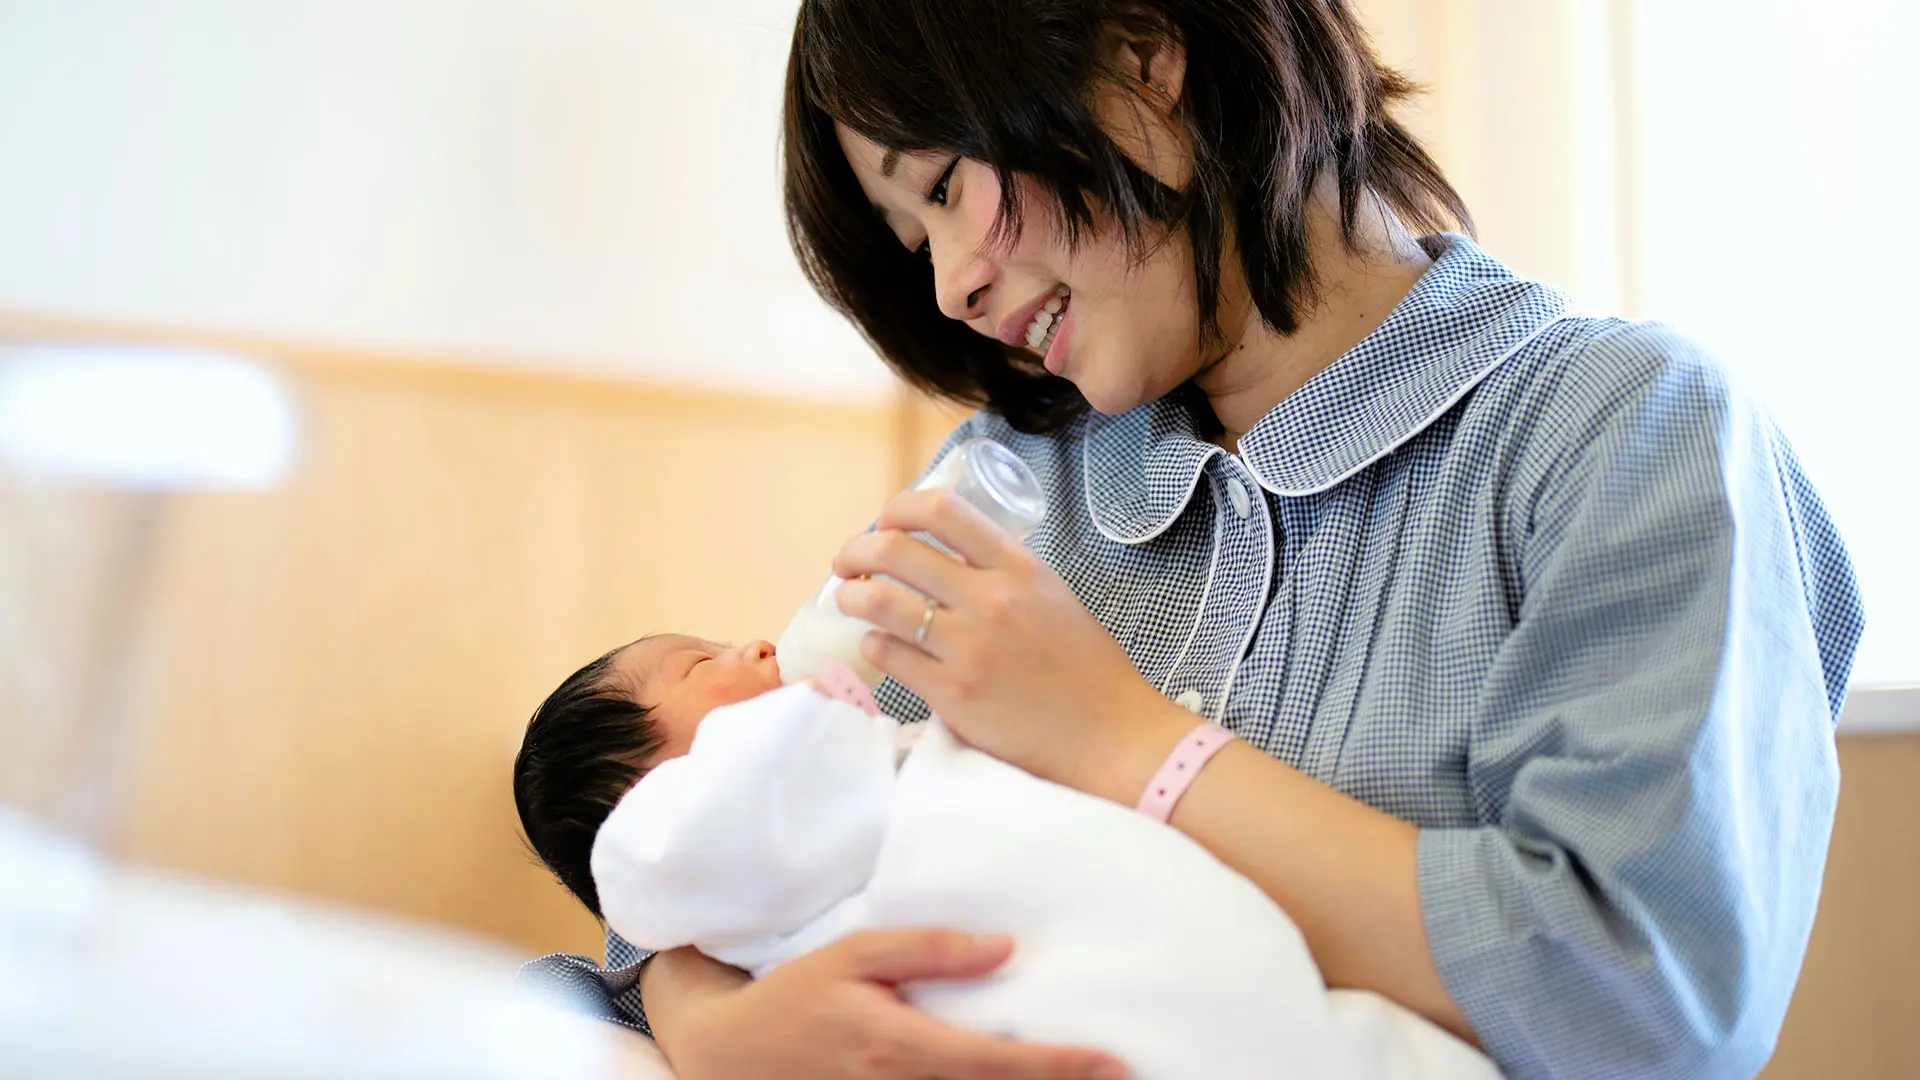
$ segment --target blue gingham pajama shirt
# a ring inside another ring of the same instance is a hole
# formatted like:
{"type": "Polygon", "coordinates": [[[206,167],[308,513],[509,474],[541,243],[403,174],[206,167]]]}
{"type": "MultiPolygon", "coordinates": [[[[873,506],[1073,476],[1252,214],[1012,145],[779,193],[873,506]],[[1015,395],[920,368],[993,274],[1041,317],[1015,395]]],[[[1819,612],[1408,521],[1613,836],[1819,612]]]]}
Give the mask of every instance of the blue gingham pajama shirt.
{"type": "MultiPolygon", "coordinates": [[[[1769,1057],[1811,930],[1839,783],[1833,733],[1863,619],[1847,554],[1787,443],[1760,410],[1695,346],[1661,326],[1569,316],[1560,293],[1516,277],[1462,236],[1430,239],[1437,262],[1376,332],[1264,417],[1231,454],[1203,439],[1186,407],[1169,399],[1049,437],[1022,435],[987,413],[970,418],[952,438],[996,437],[1032,465],[1051,498],[1051,516],[1029,540],[1165,694],[1301,771],[1420,828],[1418,873],[1426,930],[1442,978],[1495,1061],[1512,1076],[1749,1076],[1769,1057]]],[[[529,964],[529,979],[573,988],[600,1014],[646,1030],[636,984],[639,953],[610,936],[606,970],[575,956],[529,964]]],[[[919,719],[926,708],[891,682],[880,697],[893,715],[919,719]]]]}

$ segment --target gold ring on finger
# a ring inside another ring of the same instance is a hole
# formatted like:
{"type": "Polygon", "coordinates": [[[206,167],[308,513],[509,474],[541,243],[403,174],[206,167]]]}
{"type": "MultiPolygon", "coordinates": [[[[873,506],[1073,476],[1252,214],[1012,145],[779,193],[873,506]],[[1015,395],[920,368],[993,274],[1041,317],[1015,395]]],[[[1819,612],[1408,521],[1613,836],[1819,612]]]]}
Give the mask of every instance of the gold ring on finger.
{"type": "Polygon", "coordinates": [[[926,601],[926,605],[922,619],[913,636],[913,641],[916,646],[924,647],[938,606],[937,601],[929,597],[926,601]]]}

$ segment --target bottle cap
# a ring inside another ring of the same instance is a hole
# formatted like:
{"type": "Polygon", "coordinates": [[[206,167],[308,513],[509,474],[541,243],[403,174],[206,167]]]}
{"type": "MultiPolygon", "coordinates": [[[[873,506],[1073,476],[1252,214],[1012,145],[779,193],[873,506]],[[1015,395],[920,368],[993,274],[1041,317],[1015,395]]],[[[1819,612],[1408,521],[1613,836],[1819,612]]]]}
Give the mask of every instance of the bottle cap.
{"type": "Polygon", "coordinates": [[[964,443],[953,452],[964,464],[951,481],[955,493],[984,513],[1012,536],[1023,539],[1045,518],[1047,501],[1036,476],[1020,458],[999,442],[986,438],[975,438],[964,443]]]}

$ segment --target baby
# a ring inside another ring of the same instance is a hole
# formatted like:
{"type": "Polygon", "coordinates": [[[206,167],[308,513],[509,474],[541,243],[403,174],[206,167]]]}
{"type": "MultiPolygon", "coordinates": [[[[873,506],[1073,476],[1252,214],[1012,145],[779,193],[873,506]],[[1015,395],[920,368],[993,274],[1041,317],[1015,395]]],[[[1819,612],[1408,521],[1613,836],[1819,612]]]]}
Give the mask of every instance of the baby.
{"type": "Polygon", "coordinates": [[[1373,993],[1327,990],[1295,925],[1269,897],[1183,834],[1130,809],[1035,777],[959,742],[937,719],[905,727],[881,715],[864,688],[844,670],[783,688],[774,648],[763,641],[728,649],[696,638],[668,635],[643,639],[598,659],[565,681],[535,713],[515,767],[515,802],[534,850],[583,903],[634,944],[654,950],[689,945],[757,976],[856,930],[927,925],[1013,936],[1018,950],[1004,967],[982,981],[907,987],[911,1002],[951,1024],[1032,1041],[1096,1046],[1115,1054],[1142,1080],[1314,1077],[1494,1077],[1492,1064],[1457,1039],[1373,993]]]}

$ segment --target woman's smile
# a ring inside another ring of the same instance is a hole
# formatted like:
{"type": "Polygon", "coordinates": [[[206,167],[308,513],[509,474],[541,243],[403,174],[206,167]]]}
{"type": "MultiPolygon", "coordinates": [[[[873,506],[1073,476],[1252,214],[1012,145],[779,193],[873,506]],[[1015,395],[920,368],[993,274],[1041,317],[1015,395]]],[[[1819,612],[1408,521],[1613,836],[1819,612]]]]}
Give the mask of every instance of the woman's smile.
{"type": "Polygon", "coordinates": [[[1049,373],[1064,377],[1067,367],[1069,345],[1076,320],[1070,295],[1063,298],[1061,308],[1044,337],[1036,346],[1043,356],[1043,364],[1049,373]]]}
{"type": "Polygon", "coordinates": [[[1054,290],[1032,314],[1024,333],[1026,347],[1044,355],[1064,317],[1064,312],[1071,299],[1071,292],[1063,285],[1054,290]]]}

